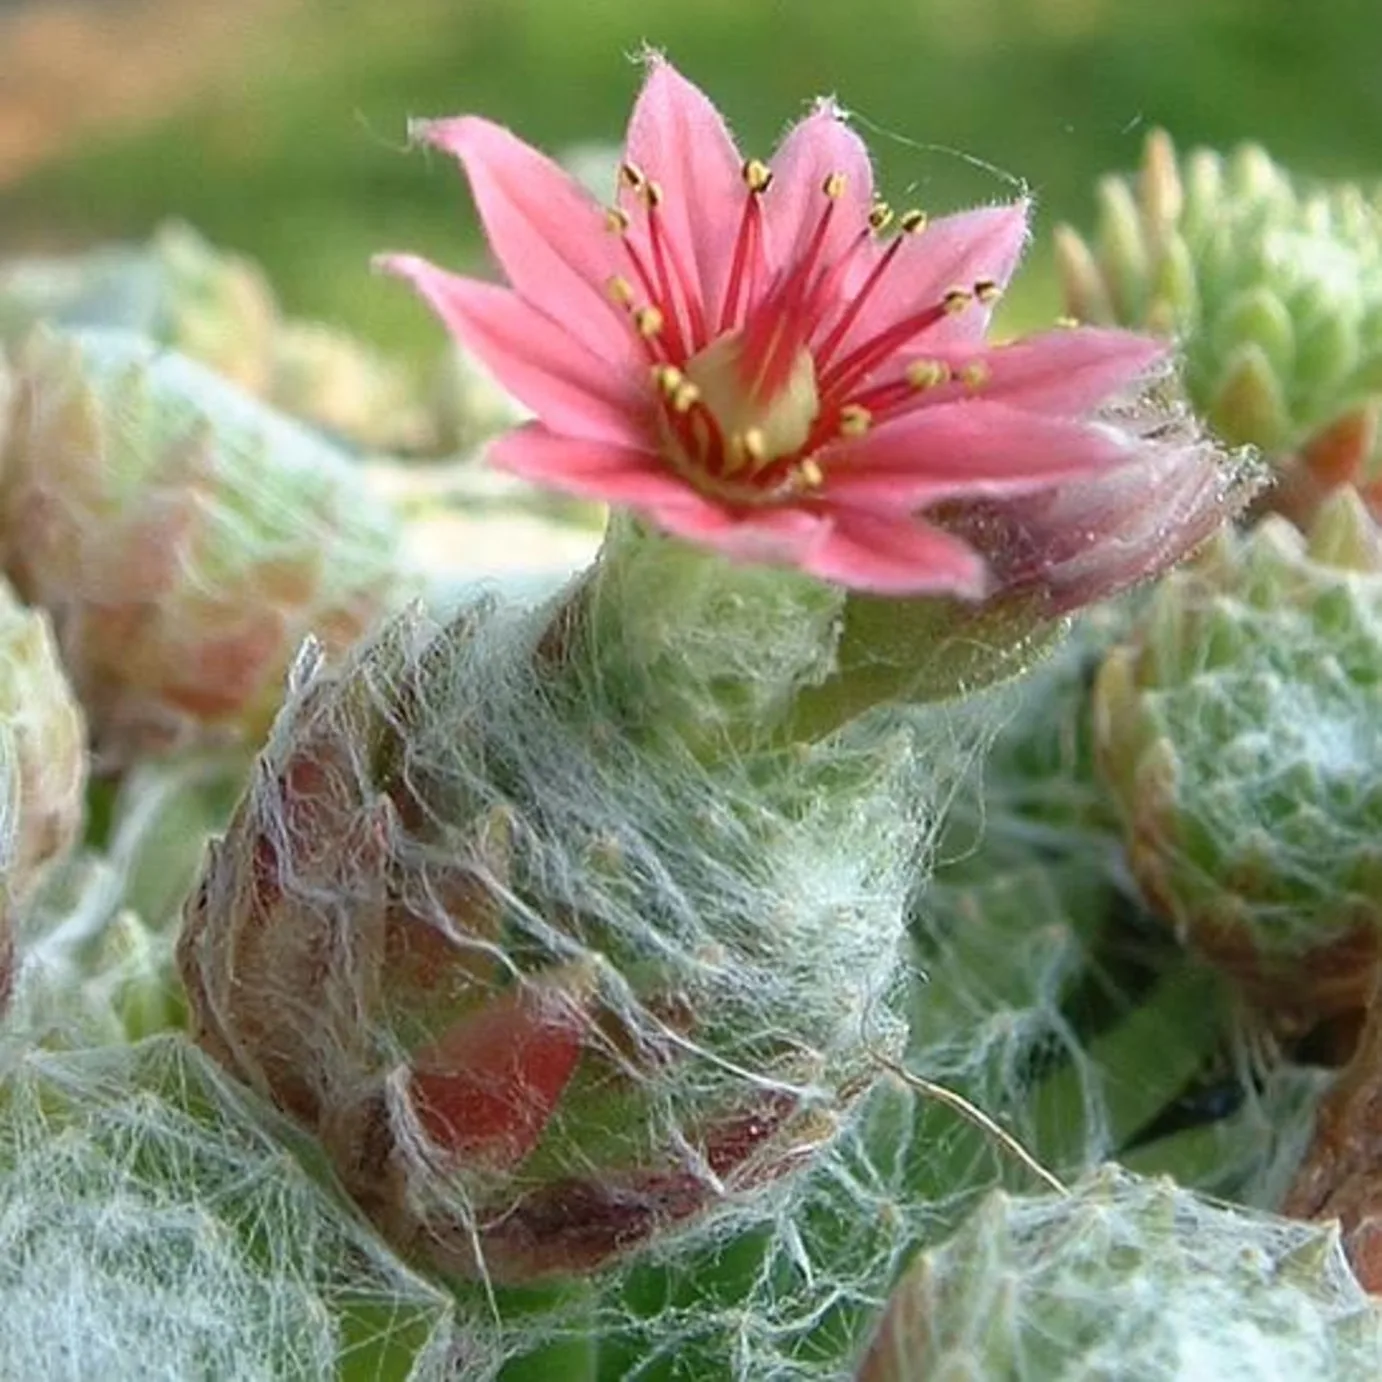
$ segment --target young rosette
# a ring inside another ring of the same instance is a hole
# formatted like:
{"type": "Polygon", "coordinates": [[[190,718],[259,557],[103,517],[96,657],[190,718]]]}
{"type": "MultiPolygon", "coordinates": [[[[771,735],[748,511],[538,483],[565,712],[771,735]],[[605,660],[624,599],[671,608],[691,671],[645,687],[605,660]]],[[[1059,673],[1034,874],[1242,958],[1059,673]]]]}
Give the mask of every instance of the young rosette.
{"type": "Polygon", "coordinates": [[[1382,928],[1382,536],[1354,491],[1342,488],[1322,507],[1305,535],[1281,517],[1269,516],[1243,537],[1223,535],[1191,566],[1166,577],[1140,615],[1127,643],[1111,652],[1097,678],[1094,707],[1099,767],[1122,817],[1130,866],[1150,903],[1198,951],[1236,975],[1260,1002],[1284,1018],[1309,1018],[1365,1006],[1382,928]]]}
{"type": "Polygon", "coordinates": [[[569,174],[503,129],[475,116],[422,123],[416,136],[461,160],[506,287],[458,277],[411,255],[386,255],[381,266],[410,280],[448,328],[537,419],[489,447],[492,462],[536,482],[633,509],[657,527],[739,559],[794,566],[823,579],[873,594],[981,596],[1010,583],[999,557],[1025,538],[1018,580],[1035,579],[1045,553],[1064,542],[1057,564],[1078,553],[1084,578],[1066,608],[1153,573],[1185,550],[1233,505],[1233,486],[1217,483],[1213,451],[1180,432],[1160,438],[1156,406],[1120,412],[1165,352],[1155,341],[1113,329],[1058,329],[998,347],[985,340],[991,314],[1027,238],[1027,205],[991,206],[930,222],[916,209],[896,214],[876,198],[868,153],[836,105],[824,101],[789,132],[770,163],[741,156],[712,103],[662,59],[654,57],[630,123],[615,205],[602,209],[569,174]],[[1021,501],[1118,472],[1162,540],[1115,561],[1090,550],[1122,513],[1098,486],[1070,512],[1021,501]],[[961,522],[978,500],[999,508],[961,533],[941,525],[961,522]],[[1174,505],[1195,490],[1190,518],[1174,505]]]}
{"type": "Polygon", "coordinates": [[[593,1270],[695,1221],[733,1215],[818,1152],[875,1073],[878,1052],[898,1054],[902,1023],[892,1009],[922,801],[937,771],[895,737],[874,753],[780,756],[700,763],[669,733],[625,719],[590,629],[552,630],[551,613],[475,608],[442,629],[407,614],[335,672],[303,667],[247,794],[187,910],[179,952],[197,1040],[226,1066],[318,1132],[345,1184],[397,1244],[451,1272],[509,1282],[593,1270]]]}
{"type": "Polygon", "coordinates": [[[1382,1366],[1382,1312],[1354,1280],[1341,1248],[1337,1227],[1297,1223],[1203,1198],[1167,1180],[1146,1180],[1109,1166],[1063,1194],[1018,1199],[995,1191],[949,1241],[922,1253],[898,1283],[873,1343],[856,1375],[858,1382],[939,1382],[943,1379],[1009,1379],[1013,1382],[1093,1382],[1097,1379],[1135,1378],[1142,1382],[1182,1382],[1203,1378],[1252,1378],[1256,1382],[1344,1382],[1377,1375],[1382,1366]]]}
{"type": "Polygon", "coordinates": [[[1268,453],[1284,479],[1274,504],[1307,517],[1327,489],[1347,481],[1365,490],[1382,480],[1382,454],[1376,446],[1377,410],[1382,387],[1382,207],[1348,184],[1312,187],[1293,179],[1256,146],[1244,146],[1228,157],[1201,148],[1181,159],[1164,131],[1149,135],[1137,178],[1108,177],[1100,183],[1098,224],[1089,243],[1068,226],[1057,230],[1057,253],[1069,309],[1082,321],[1140,327],[1175,336],[1184,350],[1186,386],[1197,408],[1229,444],[1252,443],[1268,453]]]}
{"type": "Polygon", "coordinates": [[[0,471],[0,563],[26,600],[48,612],[103,761],[113,763],[197,741],[258,737],[273,715],[292,653],[309,632],[335,650],[355,640],[395,599],[401,582],[397,527],[347,459],[319,438],[262,406],[210,371],[135,334],[94,330],[70,334],[36,332],[17,359],[11,433],[0,471]]]}

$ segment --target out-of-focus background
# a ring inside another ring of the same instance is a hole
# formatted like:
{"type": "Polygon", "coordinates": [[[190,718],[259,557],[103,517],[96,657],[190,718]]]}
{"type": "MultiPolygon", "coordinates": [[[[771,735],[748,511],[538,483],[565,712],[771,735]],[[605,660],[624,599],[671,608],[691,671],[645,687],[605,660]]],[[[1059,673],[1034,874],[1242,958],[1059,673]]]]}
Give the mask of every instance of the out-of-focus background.
{"type": "MultiPolygon", "coordinates": [[[[1039,198],[1038,236],[1059,219],[1088,220],[1095,176],[1134,164],[1147,127],[1163,124],[1184,144],[1258,139],[1287,164],[1307,173],[1371,176],[1382,169],[1382,10],[1374,0],[785,0],[223,0],[0,0],[0,252],[62,250],[114,237],[139,238],[170,214],[187,219],[213,241],[261,258],[288,309],[337,322],[419,358],[436,350],[439,332],[403,288],[371,277],[368,257],[382,248],[415,248],[452,264],[474,263],[482,251],[461,184],[444,160],[405,149],[408,117],[482,111],[552,151],[618,137],[640,74],[631,58],[645,41],[661,47],[723,107],[747,152],[763,153],[813,93],[832,92],[861,118],[890,200],[939,213],[965,203],[1009,197],[1021,181],[1039,198]]],[[[1016,298],[1023,316],[1057,310],[1046,249],[1038,244],[1016,298]]]]}

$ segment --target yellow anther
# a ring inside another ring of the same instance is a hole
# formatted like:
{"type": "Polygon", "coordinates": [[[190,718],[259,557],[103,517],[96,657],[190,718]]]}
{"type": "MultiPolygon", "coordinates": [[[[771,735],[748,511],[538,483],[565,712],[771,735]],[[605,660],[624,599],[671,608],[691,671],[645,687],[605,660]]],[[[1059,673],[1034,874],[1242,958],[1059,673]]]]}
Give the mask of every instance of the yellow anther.
{"type": "Polygon", "coordinates": [[[679,414],[686,414],[701,399],[701,391],[692,381],[683,381],[672,393],[672,406],[674,411],[679,414]]]}
{"type": "Polygon", "coordinates": [[[749,159],[742,166],[741,175],[751,193],[761,193],[767,190],[773,179],[773,173],[765,163],[757,159],[749,159]]]}
{"type": "Polygon", "coordinates": [[[906,380],[914,389],[923,390],[937,387],[950,381],[951,371],[945,362],[934,359],[920,359],[909,365],[906,371],[906,380]]]}
{"type": "Polygon", "coordinates": [[[971,389],[978,389],[988,382],[991,376],[991,370],[985,362],[977,360],[968,363],[959,370],[958,377],[965,386],[971,389]]]}
{"type": "Polygon", "coordinates": [[[610,207],[605,210],[605,224],[608,231],[614,234],[623,235],[630,227],[630,216],[620,208],[610,207]]]}
{"type": "Polygon", "coordinates": [[[763,432],[758,427],[748,428],[742,435],[741,442],[744,453],[755,464],[761,464],[766,458],[766,444],[763,432]]]}
{"type": "Polygon", "coordinates": [[[653,367],[651,372],[653,380],[659,391],[670,398],[685,381],[685,377],[677,367],[667,363],[659,363],[653,367]]]}
{"type": "Polygon", "coordinates": [[[641,188],[647,179],[640,168],[631,162],[626,161],[621,164],[619,171],[620,181],[627,187],[635,190],[641,188]]]}
{"type": "Polygon", "coordinates": [[[973,294],[967,289],[957,287],[949,289],[943,296],[942,303],[945,311],[950,314],[956,314],[966,309],[973,302],[973,294]]]}
{"type": "Polygon", "coordinates": [[[998,283],[989,279],[982,279],[975,282],[973,286],[974,295],[981,304],[991,304],[1001,296],[1002,290],[998,283]]]}
{"type": "Polygon", "coordinates": [[[841,435],[848,437],[857,437],[867,432],[871,424],[872,416],[868,409],[858,404],[847,404],[840,410],[839,430],[841,435]]]}
{"type": "Polygon", "coordinates": [[[665,324],[663,314],[655,305],[647,305],[634,312],[633,319],[635,327],[639,334],[646,338],[656,337],[662,330],[665,324]]]}
{"type": "Polygon", "coordinates": [[[838,200],[844,193],[847,182],[845,174],[838,171],[833,171],[825,178],[821,188],[824,195],[832,200],[838,200]]]}
{"type": "Polygon", "coordinates": [[[645,180],[638,191],[646,207],[653,208],[661,205],[663,198],[662,186],[657,182],[652,180],[645,180]]]}
{"type": "Polygon", "coordinates": [[[893,218],[893,211],[885,202],[879,201],[874,203],[868,214],[868,221],[870,228],[876,232],[880,232],[888,226],[893,218]]]}
{"type": "Polygon", "coordinates": [[[1062,329],[1077,329],[1080,325],[1078,318],[1068,315],[1063,315],[1056,318],[1055,322],[1055,326],[1062,329]]]}
{"type": "Polygon", "coordinates": [[[918,209],[914,208],[906,211],[899,217],[899,227],[905,234],[918,234],[926,228],[928,221],[926,213],[918,209]]]}
{"type": "Polygon", "coordinates": [[[821,467],[812,457],[807,457],[800,462],[794,472],[805,487],[814,489],[820,487],[824,482],[825,476],[821,467]]]}
{"type": "Polygon", "coordinates": [[[628,279],[620,275],[615,275],[606,281],[606,292],[611,301],[620,307],[629,308],[634,300],[634,289],[628,279]]]}

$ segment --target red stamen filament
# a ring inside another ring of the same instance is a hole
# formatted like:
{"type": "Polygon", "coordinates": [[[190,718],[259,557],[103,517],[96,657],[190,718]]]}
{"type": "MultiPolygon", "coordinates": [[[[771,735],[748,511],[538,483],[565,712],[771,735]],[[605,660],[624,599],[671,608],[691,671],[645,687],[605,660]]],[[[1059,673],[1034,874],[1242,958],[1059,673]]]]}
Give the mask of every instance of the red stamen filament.
{"type": "Polygon", "coordinates": [[[749,189],[737,237],[731,269],[719,318],[718,331],[721,335],[729,330],[738,318],[740,297],[747,274],[750,292],[755,281],[762,248],[762,215],[759,192],[749,189]]]}

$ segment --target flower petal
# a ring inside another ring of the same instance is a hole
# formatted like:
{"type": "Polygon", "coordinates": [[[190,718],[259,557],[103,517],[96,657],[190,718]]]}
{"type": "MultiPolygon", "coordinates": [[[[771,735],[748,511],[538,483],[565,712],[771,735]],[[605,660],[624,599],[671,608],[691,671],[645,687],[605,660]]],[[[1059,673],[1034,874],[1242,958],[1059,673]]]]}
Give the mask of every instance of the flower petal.
{"type": "MultiPolygon", "coordinates": [[[[1019,260],[1027,238],[1029,206],[1025,201],[1005,206],[988,207],[937,219],[901,246],[877,291],[871,293],[834,354],[840,359],[894,324],[938,304],[952,287],[971,289],[976,282],[988,280],[1001,289],[1007,284],[1019,260]]],[[[920,353],[980,342],[987,330],[992,311],[977,300],[962,311],[947,316],[918,336],[915,349],[920,353]]]]}
{"type": "Polygon", "coordinates": [[[736,560],[787,565],[809,565],[810,554],[829,533],[830,521],[822,516],[793,508],[767,508],[746,512],[731,512],[688,491],[674,503],[649,509],[649,517],[668,532],[708,545],[736,560]]]}
{"type": "Polygon", "coordinates": [[[514,289],[527,301],[565,323],[569,332],[595,353],[622,361],[636,350],[627,323],[607,297],[606,284],[619,271],[621,253],[617,239],[608,233],[602,211],[585,190],[566,172],[504,128],[476,116],[417,123],[411,133],[458,158],[465,168],[490,246],[514,289]]]}
{"type": "Polygon", "coordinates": [[[1111,427],[1039,414],[972,399],[923,409],[888,422],[861,438],[842,443],[819,457],[825,476],[824,502],[875,509],[912,510],[945,499],[967,496],[1000,496],[1029,491],[1125,461],[1136,452],[1132,440],[1111,427]]]}
{"type": "Polygon", "coordinates": [[[702,92],[659,55],[650,56],[648,77],[632,113],[626,139],[629,160],[660,185],[663,195],[658,211],[683,262],[696,279],[694,286],[710,317],[717,308],[729,271],[741,208],[748,194],[741,177],[741,157],[717,109],[702,92]]]}
{"type": "Polygon", "coordinates": [[[543,487],[640,508],[700,502],[687,485],[665,469],[657,455],[626,446],[557,434],[538,422],[510,432],[492,444],[486,456],[493,465],[543,487]]]}
{"type": "MultiPolygon", "coordinates": [[[[1077,416],[1103,403],[1143,375],[1169,352],[1166,342],[1124,331],[1089,328],[1061,329],[1024,338],[1002,346],[937,352],[936,359],[948,365],[956,375],[968,365],[983,370],[976,407],[993,403],[1054,416],[1077,416]]],[[[970,387],[958,381],[929,390],[918,404],[928,407],[970,397],[970,387]]]]}
{"type": "Polygon", "coordinates": [[[653,399],[640,374],[628,366],[593,354],[558,323],[507,289],[454,275],[412,255],[380,256],[377,266],[408,280],[435,311],[449,331],[484,361],[500,383],[555,431],[637,447],[649,422],[653,399]]]}
{"type": "Polygon", "coordinates": [[[906,594],[941,591],[976,597],[984,592],[986,574],[983,559],[966,543],[914,518],[861,511],[836,511],[831,534],[812,551],[803,565],[810,573],[854,588],[882,594],[906,594]]]}
{"type": "Polygon", "coordinates": [[[843,111],[830,100],[819,101],[812,113],[791,129],[772,158],[773,181],[763,199],[767,248],[770,262],[776,270],[789,266],[805,253],[827,208],[831,207],[830,222],[822,248],[821,261],[828,264],[861,234],[874,198],[873,172],[866,146],[847,124],[843,111]],[[842,194],[831,203],[823,191],[827,178],[840,173],[845,178],[842,194]]]}

